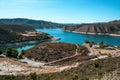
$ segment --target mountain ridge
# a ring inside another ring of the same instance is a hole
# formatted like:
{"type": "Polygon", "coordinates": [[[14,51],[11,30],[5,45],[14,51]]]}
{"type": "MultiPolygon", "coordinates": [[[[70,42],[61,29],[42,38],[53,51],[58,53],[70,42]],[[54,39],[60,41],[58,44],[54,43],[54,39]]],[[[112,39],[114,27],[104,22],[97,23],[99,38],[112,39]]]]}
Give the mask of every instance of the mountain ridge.
{"type": "Polygon", "coordinates": [[[60,28],[64,26],[64,24],[61,24],[53,22],[41,20],[36,20],[24,18],[10,18],[12,19],[6,18],[2,18],[1,20],[0,18],[0,23],[9,24],[14,24],[21,25],[25,25],[23,24],[31,26],[35,28],[60,28]]]}

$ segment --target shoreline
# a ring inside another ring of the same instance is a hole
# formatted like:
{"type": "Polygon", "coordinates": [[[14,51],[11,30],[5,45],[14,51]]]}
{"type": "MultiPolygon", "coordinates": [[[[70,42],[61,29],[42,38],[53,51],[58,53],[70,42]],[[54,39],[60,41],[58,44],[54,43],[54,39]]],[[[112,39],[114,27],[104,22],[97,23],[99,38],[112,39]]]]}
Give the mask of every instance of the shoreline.
{"type": "Polygon", "coordinates": [[[55,41],[60,40],[60,38],[58,38],[54,37],[50,39],[38,40],[27,41],[17,42],[12,43],[0,44],[0,47],[13,46],[17,46],[28,45],[38,43],[42,42],[55,41]]]}
{"type": "Polygon", "coordinates": [[[63,30],[63,31],[75,33],[85,34],[94,35],[101,35],[114,36],[120,36],[120,35],[116,34],[103,33],[96,33],[86,32],[88,33],[84,32],[72,31],[67,30],[63,30]]]}
{"type": "Polygon", "coordinates": [[[0,44],[0,47],[13,46],[20,46],[25,45],[38,43],[43,42],[52,41],[52,37],[51,39],[39,40],[26,41],[18,42],[12,43],[0,44]]]}

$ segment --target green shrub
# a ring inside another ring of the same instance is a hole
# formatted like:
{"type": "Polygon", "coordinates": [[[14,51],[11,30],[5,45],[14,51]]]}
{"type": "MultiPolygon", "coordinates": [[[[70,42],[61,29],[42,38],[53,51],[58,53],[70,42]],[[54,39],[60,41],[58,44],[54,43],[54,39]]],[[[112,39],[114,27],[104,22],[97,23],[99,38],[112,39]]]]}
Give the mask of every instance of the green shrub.
{"type": "Polygon", "coordinates": [[[0,50],[0,55],[3,53],[1,49],[0,50]]]}
{"type": "Polygon", "coordinates": [[[100,66],[99,62],[95,61],[97,62],[94,62],[94,67],[97,68],[100,66]]]}
{"type": "Polygon", "coordinates": [[[8,57],[17,58],[18,57],[18,53],[17,49],[13,48],[7,48],[6,53],[7,58],[8,57]]]}
{"type": "Polygon", "coordinates": [[[30,73],[30,75],[29,75],[32,80],[37,80],[37,76],[36,73],[30,73]]]}

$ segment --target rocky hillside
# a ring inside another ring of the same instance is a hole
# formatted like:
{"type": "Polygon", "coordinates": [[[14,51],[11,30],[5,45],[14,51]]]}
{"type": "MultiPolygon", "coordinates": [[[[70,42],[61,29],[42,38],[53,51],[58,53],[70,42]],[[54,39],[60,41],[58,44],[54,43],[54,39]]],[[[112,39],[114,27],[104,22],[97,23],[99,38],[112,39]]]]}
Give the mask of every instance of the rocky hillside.
{"type": "MultiPolygon", "coordinates": [[[[67,57],[74,55],[76,52],[77,46],[75,44],[65,43],[51,42],[53,43],[48,42],[46,43],[42,43],[38,45],[33,48],[26,51],[24,56],[30,59],[39,60],[37,61],[51,62],[52,61],[61,59],[67,57]]],[[[83,49],[85,53],[85,50],[88,54],[88,51],[85,47],[81,46],[80,45],[80,49],[79,52],[83,52],[83,49]]]]}
{"type": "Polygon", "coordinates": [[[113,21],[105,23],[95,23],[87,24],[83,24],[75,26],[67,27],[68,26],[62,28],[64,29],[62,30],[67,31],[75,31],[79,32],[92,33],[103,33],[116,34],[120,34],[120,20],[116,21],[118,20],[114,21],[113,21]]]}
{"type": "Polygon", "coordinates": [[[45,21],[41,20],[35,20],[23,18],[17,18],[15,19],[0,19],[0,23],[11,24],[17,24],[22,25],[20,24],[24,25],[23,24],[31,26],[35,28],[59,28],[65,25],[61,24],[45,21]]]}

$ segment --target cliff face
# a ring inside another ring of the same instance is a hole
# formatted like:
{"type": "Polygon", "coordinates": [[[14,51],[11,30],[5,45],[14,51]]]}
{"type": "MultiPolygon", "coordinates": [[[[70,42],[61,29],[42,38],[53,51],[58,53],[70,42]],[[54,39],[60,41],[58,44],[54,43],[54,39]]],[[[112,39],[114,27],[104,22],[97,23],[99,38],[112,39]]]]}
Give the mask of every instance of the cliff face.
{"type": "Polygon", "coordinates": [[[79,32],[92,33],[105,33],[116,34],[120,34],[120,21],[110,21],[112,22],[104,23],[97,23],[87,24],[83,24],[75,26],[67,27],[68,26],[63,27],[63,30],[66,31],[75,31],[79,32]]]}

